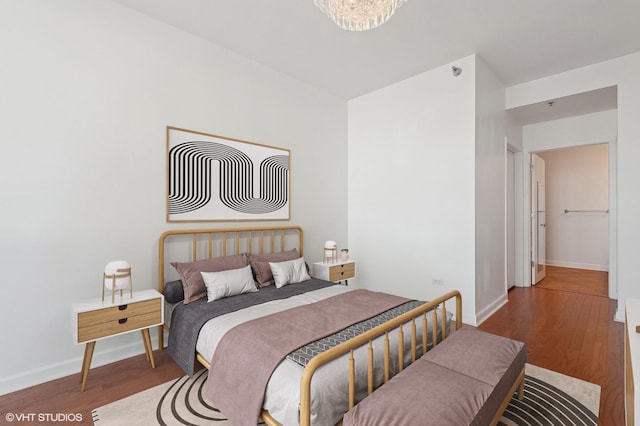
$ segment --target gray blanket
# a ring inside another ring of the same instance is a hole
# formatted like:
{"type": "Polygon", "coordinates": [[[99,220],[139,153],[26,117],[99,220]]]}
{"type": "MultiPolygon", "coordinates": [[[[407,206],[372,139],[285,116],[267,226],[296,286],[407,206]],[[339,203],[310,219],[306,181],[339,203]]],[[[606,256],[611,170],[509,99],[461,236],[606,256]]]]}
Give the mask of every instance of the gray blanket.
{"type": "Polygon", "coordinates": [[[176,362],[191,378],[194,374],[196,362],[196,345],[199,332],[203,325],[210,319],[245,308],[270,301],[282,299],[327,287],[336,284],[322,280],[313,279],[294,285],[289,285],[278,289],[274,285],[260,288],[258,292],[247,293],[210,302],[205,298],[186,304],[178,304],[173,310],[168,342],[168,353],[176,362]]]}

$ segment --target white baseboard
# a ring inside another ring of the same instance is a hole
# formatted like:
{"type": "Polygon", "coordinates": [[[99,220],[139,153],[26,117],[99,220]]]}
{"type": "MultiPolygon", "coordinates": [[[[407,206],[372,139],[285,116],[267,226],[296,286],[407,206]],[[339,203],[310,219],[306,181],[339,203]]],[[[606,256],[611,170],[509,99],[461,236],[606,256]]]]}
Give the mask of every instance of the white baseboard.
{"type": "Polygon", "coordinates": [[[508,298],[506,293],[503,296],[497,299],[492,303],[476,315],[476,326],[478,326],[492,315],[499,309],[507,303],[508,303],[508,298]]]}
{"type": "Polygon", "coordinates": [[[545,264],[549,266],[563,267],[567,268],[580,269],[600,271],[608,271],[609,269],[608,265],[589,264],[585,263],[573,262],[550,260],[545,260],[545,264]]]}
{"type": "MultiPolygon", "coordinates": [[[[79,374],[82,364],[82,357],[76,358],[23,372],[15,375],[0,379],[0,395],[3,395],[74,374],[79,374]]],[[[101,351],[96,350],[92,359],[91,368],[97,367],[108,364],[137,355],[144,353],[144,347],[142,341],[127,344],[101,351]]],[[[152,347],[157,348],[157,337],[152,339],[152,347]]],[[[91,378],[91,374],[89,374],[89,381],[91,378]]]]}

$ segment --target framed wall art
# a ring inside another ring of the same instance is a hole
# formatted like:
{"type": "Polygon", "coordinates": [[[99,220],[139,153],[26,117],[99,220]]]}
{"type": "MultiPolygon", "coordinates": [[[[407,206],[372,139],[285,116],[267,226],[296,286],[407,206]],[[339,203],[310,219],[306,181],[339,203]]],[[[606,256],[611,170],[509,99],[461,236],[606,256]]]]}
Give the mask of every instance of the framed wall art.
{"type": "Polygon", "coordinates": [[[289,150],[256,143],[167,126],[167,222],[174,222],[268,220],[288,220],[290,217],[289,150]]]}

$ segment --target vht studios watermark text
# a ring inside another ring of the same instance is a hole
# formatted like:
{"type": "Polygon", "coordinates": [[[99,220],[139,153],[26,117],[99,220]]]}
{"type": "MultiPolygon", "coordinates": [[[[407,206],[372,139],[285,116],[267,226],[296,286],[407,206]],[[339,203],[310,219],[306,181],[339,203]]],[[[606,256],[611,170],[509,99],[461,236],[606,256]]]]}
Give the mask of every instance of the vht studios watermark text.
{"type": "Polygon", "coordinates": [[[43,422],[80,422],[84,419],[81,413],[5,413],[5,420],[8,422],[36,422],[34,421],[43,422]]]}

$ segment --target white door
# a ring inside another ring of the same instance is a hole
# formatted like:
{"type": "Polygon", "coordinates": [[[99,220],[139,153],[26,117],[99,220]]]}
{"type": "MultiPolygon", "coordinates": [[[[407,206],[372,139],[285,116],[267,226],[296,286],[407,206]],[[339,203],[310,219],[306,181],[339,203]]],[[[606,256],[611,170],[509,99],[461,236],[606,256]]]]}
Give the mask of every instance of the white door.
{"type": "Polygon", "coordinates": [[[532,284],[536,284],[545,277],[545,232],[546,228],[545,217],[545,165],[544,160],[535,154],[531,154],[531,245],[532,263],[531,261],[532,275],[532,284]]]}

